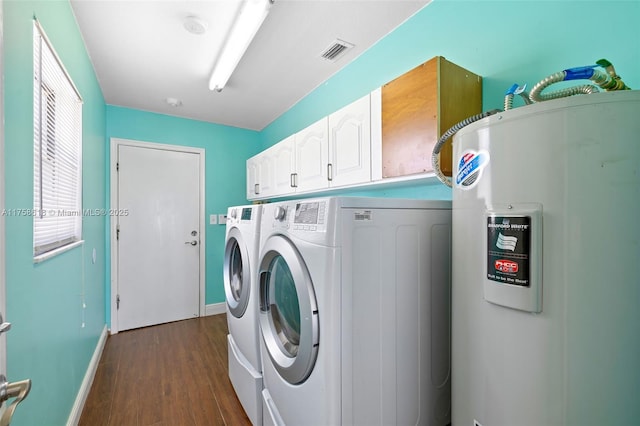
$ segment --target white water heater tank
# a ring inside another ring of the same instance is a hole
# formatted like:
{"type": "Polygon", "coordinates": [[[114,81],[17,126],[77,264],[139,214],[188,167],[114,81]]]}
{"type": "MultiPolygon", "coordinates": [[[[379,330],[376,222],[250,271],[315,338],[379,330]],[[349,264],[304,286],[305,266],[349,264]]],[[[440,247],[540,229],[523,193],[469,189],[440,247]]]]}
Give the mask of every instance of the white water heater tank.
{"type": "Polygon", "coordinates": [[[456,426],[480,426],[640,425],[640,91],[619,91],[576,96],[533,104],[494,115],[463,128],[454,136],[452,293],[452,424],[456,426]]]}

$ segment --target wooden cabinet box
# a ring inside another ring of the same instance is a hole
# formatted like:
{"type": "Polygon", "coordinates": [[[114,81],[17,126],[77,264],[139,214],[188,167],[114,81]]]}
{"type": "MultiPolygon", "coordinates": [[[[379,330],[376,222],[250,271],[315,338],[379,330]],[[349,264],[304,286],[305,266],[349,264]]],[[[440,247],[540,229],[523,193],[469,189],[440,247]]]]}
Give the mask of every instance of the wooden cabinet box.
{"type": "MultiPolygon", "coordinates": [[[[482,78],[438,56],[411,70],[382,87],[382,177],[386,178],[433,172],[431,157],[433,148],[441,135],[459,122],[482,111],[482,78]]],[[[452,168],[451,138],[441,152],[441,166],[444,173],[451,176],[452,168]]]]}

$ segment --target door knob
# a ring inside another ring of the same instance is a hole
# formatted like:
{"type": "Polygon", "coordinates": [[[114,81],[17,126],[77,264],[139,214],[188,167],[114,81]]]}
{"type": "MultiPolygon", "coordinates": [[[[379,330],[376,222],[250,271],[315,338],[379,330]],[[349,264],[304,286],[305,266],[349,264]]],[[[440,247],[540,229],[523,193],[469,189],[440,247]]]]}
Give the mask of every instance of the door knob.
{"type": "Polygon", "coordinates": [[[191,241],[186,241],[185,244],[189,244],[193,246],[195,246],[199,243],[198,242],[197,240],[193,240],[191,241]]]}
{"type": "Polygon", "coordinates": [[[11,323],[7,322],[4,322],[2,315],[0,313],[0,334],[1,334],[10,330],[11,328],[11,323]]]}
{"type": "Polygon", "coordinates": [[[0,375],[0,403],[3,403],[11,398],[16,398],[6,409],[0,418],[0,426],[8,426],[10,423],[15,409],[19,403],[27,397],[31,388],[31,381],[30,379],[9,383],[4,375],[0,375]]]}

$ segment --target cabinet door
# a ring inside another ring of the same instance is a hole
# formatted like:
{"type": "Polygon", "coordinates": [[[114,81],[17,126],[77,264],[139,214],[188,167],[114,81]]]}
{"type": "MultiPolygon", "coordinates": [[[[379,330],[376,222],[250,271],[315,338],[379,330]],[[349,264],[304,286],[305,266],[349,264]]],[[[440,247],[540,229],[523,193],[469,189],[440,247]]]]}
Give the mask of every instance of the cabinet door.
{"type": "Polygon", "coordinates": [[[438,59],[434,58],[400,76],[382,87],[382,145],[383,177],[388,178],[432,172],[431,157],[433,148],[439,137],[437,133],[439,108],[438,103],[438,59]]]}
{"type": "Polygon", "coordinates": [[[329,116],[329,166],[328,170],[330,186],[339,186],[367,182],[371,181],[371,119],[370,96],[367,95],[329,116]]]}
{"type": "Polygon", "coordinates": [[[274,165],[273,152],[272,147],[257,155],[256,175],[257,173],[257,198],[263,198],[272,195],[274,192],[274,165]]]}
{"type": "Polygon", "coordinates": [[[297,192],[326,188],[328,187],[327,171],[328,161],[328,118],[325,117],[306,128],[295,135],[295,147],[296,159],[295,163],[296,171],[297,192]]]}
{"type": "Polygon", "coordinates": [[[272,164],[274,180],[274,186],[272,195],[283,195],[295,192],[295,187],[292,186],[293,175],[295,168],[295,136],[292,135],[270,148],[272,151],[272,164]]]}
{"type": "Polygon", "coordinates": [[[258,197],[259,190],[258,173],[258,169],[259,155],[247,159],[246,163],[246,167],[247,199],[250,200],[254,199],[258,197]]]}
{"type": "MultiPolygon", "coordinates": [[[[382,112],[382,156],[383,178],[389,178],[433,172],[431,157],[434,147],[443,133],[457,123],[482,111],[482,81],[481,77],[448,61],[442,57],[435,57],[382,86],[381,98],[382,112]]],[[[452,168],[451,148],[452,138],[444,146],[440,156],[442,172],[450,176],[452,168]]]]}

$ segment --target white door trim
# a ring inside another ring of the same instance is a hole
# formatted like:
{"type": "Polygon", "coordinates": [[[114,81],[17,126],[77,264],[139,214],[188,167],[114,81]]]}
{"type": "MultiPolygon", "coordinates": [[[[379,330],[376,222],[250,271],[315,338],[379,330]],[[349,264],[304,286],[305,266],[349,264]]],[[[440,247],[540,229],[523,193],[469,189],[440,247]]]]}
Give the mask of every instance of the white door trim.
{"type": "MultiPolygon", "coordinates": [[[[6,296],[5,283],[6,263],[5,238],[5,215],[0,213],[0,310],[6,322],[6,304],[5,300],[6,296]]],[[[0,96],[0,169],[2,172],[0,175],[0,212],[3,212],[5,208],[5,180],[4,143],[4,96],[0,96]]],[[[0,76],[4,76],[4,64],[3,60],[4,54],[4,24],[3,1],[0,0],[0,76]]],[[[0,355],[0,373],[6,374],[6,335],[4,332],[0,337],[0,351],[3,351],[0,355]]],[[[0,93],[4,94],[4,78],[0,78],[0,93]]]]}
{"type": "MultiPolygon", "coordinates": [[[[199,316],[205,316],[205,297],[206,259],[205,254],[206,250],[205,195],[205,150],[201,148],[173,145],[116,138],[110,138],[110,205],[112,209],[117,205],[118,193],[118,179],[116,166],[119,146],[128,146],[198,154],[200,163],[200,203],[199,222],[201,243],[199,257],[199,285],[200,289],[199,300],[199,316]]],[[[110,293],[111,297],[111,318],[110,331],[112,335],[118,333],[118,312],[116,308],[116,303],[118,284],[118,245],[116,239],[117,216],[110,215],[111,273],[110,293]]]]}

